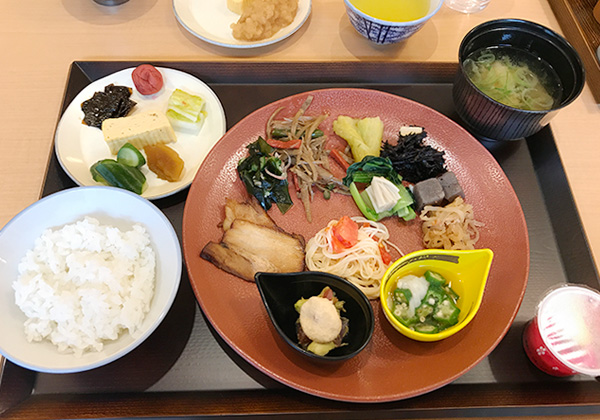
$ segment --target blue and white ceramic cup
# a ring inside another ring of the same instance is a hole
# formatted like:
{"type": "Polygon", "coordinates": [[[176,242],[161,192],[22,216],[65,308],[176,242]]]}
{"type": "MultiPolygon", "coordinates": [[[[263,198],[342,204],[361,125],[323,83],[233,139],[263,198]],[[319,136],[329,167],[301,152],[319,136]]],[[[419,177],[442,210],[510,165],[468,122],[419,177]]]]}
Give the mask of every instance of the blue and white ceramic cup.
{"type": "Polygon", "coordinates": [[[428,14],[422,18],[416,20],[405,22],[395,22],[378,19],[368,15],[358,9],[348,0],[344,0],[347,14],[352,25],[360,34],[371,41],[382,45],[396,43],[408,38],[422,28],[427,21],[437,13],[445,0],[431,0],[428,14]]]}

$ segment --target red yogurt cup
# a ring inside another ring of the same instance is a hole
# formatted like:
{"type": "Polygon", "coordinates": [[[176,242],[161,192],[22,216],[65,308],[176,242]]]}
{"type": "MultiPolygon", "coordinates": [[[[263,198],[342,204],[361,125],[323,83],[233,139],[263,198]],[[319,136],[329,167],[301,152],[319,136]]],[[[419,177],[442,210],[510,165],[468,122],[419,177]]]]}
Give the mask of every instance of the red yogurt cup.
{"type": "Polygon", "coordinates": [[[555,376],[571,376],[579,373],[595,377],[600,376],[600,293],[586,286],[576,285],[563,285],[548,292],[539,303],[535,316],[526,326],[523,333],[523,345],[526,353],[533,364],[545,373],[555,376]]]}

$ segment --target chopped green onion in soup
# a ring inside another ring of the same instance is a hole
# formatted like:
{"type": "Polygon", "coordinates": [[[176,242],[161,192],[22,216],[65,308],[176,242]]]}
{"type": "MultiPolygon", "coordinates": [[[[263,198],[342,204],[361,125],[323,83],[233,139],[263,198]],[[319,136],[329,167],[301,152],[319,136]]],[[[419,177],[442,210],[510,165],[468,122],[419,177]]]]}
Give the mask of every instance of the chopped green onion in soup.
{"type": "Polygon", "coordinates": [[[549,64],[530,53],[510,47],[497,47],[477,50],[464,60],[463,65],[465,72],[474,85],[486,95],[503,104],[516,108],[527,110],[549,110],[559,101],[562,94],[562,87],[557,74],[549,64]]]}

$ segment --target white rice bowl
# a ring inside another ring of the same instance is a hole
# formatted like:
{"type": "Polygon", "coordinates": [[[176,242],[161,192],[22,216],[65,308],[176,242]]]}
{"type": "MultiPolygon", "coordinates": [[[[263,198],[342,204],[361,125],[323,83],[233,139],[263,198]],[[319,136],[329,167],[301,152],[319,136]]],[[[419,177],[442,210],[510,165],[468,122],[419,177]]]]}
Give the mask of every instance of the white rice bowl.
{"type": "Polygon", "coordinates": [[[19,276],[13,283],[16,304],[28,317],[25,323],[25,335],[29,342],[49,339],[62,352],[72,352],[79,357],[86,351],[101,351],[106,340],[115,340],[125,330],[134,337],[149,310],[154,290],[155,272],[155,254],[151,246],[149,234],[141,224],[135,224],[130,230],[124,231],[109,225],[101,225],[97,219],[85,215],[83,219],[56,229],[47,229],[35,242],[33,249],[27,251],[18,266],[19,276]]]}
{"type": "Polygon", "coordinates": [[[104,365],[128,353],[144,341],[164,319],[176,295],[181,277],[182,261],[179,241],[171,223],[155,205],[134,193],[111,187],[78,187],[55,193],[33,204],[13,218],[0,232],[0,353],[18,365],[37,371],[55,373],[79,372],[104,365]]]}

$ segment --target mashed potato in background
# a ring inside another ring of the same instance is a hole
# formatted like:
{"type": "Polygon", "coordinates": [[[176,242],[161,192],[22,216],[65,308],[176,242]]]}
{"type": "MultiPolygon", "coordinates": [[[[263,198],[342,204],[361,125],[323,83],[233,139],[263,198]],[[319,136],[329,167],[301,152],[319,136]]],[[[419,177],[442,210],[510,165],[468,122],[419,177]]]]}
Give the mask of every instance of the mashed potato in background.
{"type": "Polygon", "coordinates": [[[244,2],[244,9],[239,21],[231,25],[234,38],[244,41],[257,41],[269,38],[281,29],[291,24],[295,17],[298,7],[298,0],[253,0],[244,2]]]}

